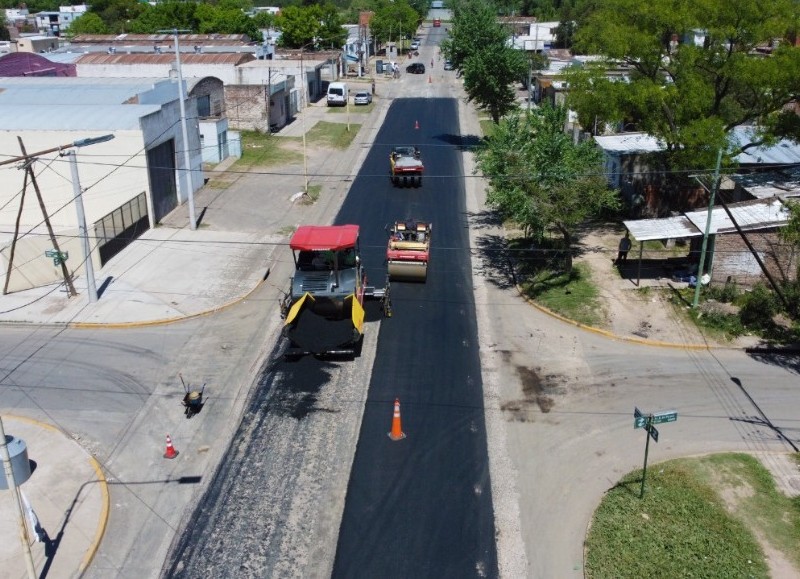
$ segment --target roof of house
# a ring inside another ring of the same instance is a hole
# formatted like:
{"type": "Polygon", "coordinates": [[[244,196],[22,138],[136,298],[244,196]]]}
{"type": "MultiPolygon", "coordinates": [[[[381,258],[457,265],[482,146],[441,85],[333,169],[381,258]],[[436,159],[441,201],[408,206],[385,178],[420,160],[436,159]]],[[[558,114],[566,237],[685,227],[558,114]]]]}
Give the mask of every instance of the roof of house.
{"type": "Polygon", "coordinates": [[[157,112],[162,107],[157,104],[140,105],[136,101],[137,95],[152,90],[159,79],[145,78],[38,77],[34,78],[9,77],[0,79],[0,126],[4,131],[35,130],[134,130],[140,128],[141,117],[157,112]]]}
{"type": "MultiPolygon", "coordinates": [[[[800,144],[785,139],[772,146],[753,147],[735,156],[735,160],[741,165],[800,165],[800,144]]],[[[609,154],[638,154],[663,151],[664,147],[655,137],[641,132],[593,137],[599,147],[609,154]]],[[[730,134],[730,141],[733,146],[741,146],[751,141],[754,137],[754,127],[740,126],[733,129],[730,134]]]]}
{"type": "Polygon", "coordinates": [[[58,76],[75,76],[76,72],[74,65],[58,63],[52,60],[37,54],[28,52],[16,52],[0,56],[0,77],[41,76],[39,75],[58,76]]]}
{"type": "MultiPolygon", "coordinates": [[[[766,147],[755,147],[748,149],[736,156],[736,160],[742,165],[777,165],[800,164],[800,145],[787,139],[783,139],[774,145],[766,147]]],[[[757,139],[754,127],[744,126],[734,127],[731,136],[731,143],[735,146],[743,146],[757,139]]]]}
{"type": "Polygon", "coordinates": [[[598,146],[606,152],[614,154],[637,154],[657,152],[664,150],[664,148],[655,137],[641,132],[633,132],[611,135],[599,136],[595,136],[594,139],[598,146]]]}
{"type": "MultiPolygon", "coordinates": [[[[674,239],[700,236],[704,234],[708,217],[708,208],[703,210],[688,212],[682,215],[655,219],[629,220],[622,222],[635,239],[640,242],[652,240],[674,239]]],[[[780,227],[787,225],[789,215],[784,203],[778,198],[752,200],[728,205],[729,210],[742,230],[755,230],[780,227]]],[[[733,232],[736,228],[724,208],[716,205],[712,210],[709,234],[721,234],[733,232]]]]}
{"type": "MultiPolygon", "coordinates": [[[[138,44],[149,46],[156,44],[174,44],[174,36],[170,34],[132,34],[124,33],[119,35],[87,34],[76,35],[71,42],[75,44],[89,44],[112,45],[117,43],[138,44]]],[[[214,45],[247,45],[250,41],[246,34],[179,34],[178,39],[180,44],[209,46],[214,45]]]]}
{"type": "Polygon", "coordinates": [[[788,198],[800,197],[800,168],[794,167],[785,170],[744,174],[728,176],[754,197],[761,199],[773,197],[788,198]]]}
{"type": "MultiPolygon", "coordinates": [[[[109,54],[105,52],[96,52],[82,55],[76,62],[77,65],[131,65],[142,64],[171,65],[175,59],[174,53],[166,52],[160,54],[154,53],[119,53],[109,54]]],[[[201,65],[224,64],[237,66],[257,59],[253,54],[249,53],[191,53],[181,54],[181,65],[188,65],[200,64],[201,65]]]]}

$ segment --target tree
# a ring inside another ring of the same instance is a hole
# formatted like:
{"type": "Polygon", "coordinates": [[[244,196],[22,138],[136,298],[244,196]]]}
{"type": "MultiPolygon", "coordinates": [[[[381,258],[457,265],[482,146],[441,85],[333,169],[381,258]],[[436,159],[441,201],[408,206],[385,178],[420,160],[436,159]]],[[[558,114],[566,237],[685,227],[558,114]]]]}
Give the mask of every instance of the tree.
{"type": "MultiPolygon", "coordinates": [[[[617,192],[609,189],[603,173],[602,154],[590,140],[577,143],[563,131],[567,113],[565,108],[546,105],[538,109],[510,115],[502,120],[477,152],[478,168],[488,180],[487,204],[497,209],[503,218],[516,222],[528,233],[541,234],[551,228],[560,233],[565,248],[571,247],[576,226],[607,210],[616,209],[619,203],[617,192]]],[[[568,251],[567,269],[571,271],[572,261],[568,251]]]]}
{"type": "Polygon", "coordinates": [[[370,22],[370,28],[374,36],[380,41],[399,41],[401,35],[408,37],[415,32],[421,21],[420,15],[410,6],[406,0],[398,0],[394,2],[383,1],[377,8],[370,22]]]}
{"type": "Polygon", "coordinates": [[[788,37],[800,14],[800,6],[793,0],[775,0],[765,4],[760,0],[705,0],[701,2],[684,2],[680,0],[607,0],[595,4],[580,20],[575,34],[576,50],[606,56],[597,66],[571,72],[568,79],[570,86],[569,104],[578,114],[580,123],[587,128],[597,123],[634,123],[637,128],[659,138],[667,149],[667,165],[673,170],[713,167],[717,150],[725,147],[729,155],[783,137],[800,138],[800,123],[796,114],[787,108],[800,91],[800,49],[789,42],[782,42],[768,54],[762,54],[777,39],[788,37]],[[733,128],[743,124],[753,124],[758,127],[753,140],[734,151],[729,145],[728,136],[733,128]],[[630,71],[626,83],[613,83],[605,79],[605,72],[621,65],[630,71]],[[703,42],[693,42],[695,31],[703,31],[703,42]]]}
{"type": "Polygon", "coordinates": [[[474,101],[489,111],[494,122],[498,123],[500,118],[516,107],[515,94],[513,84],[523,78],[528,70],[528,62],[523,53],[509,46],[509,34],[498,21],[495,12],[490,6],[478,0],[471,0],[456,7],[451,36],[442,43],[442,51],[455,67],[463,72],[465,89],[470,101],[474,101]]]}
{"type": "Polygon", "coordinates": [[[313,41],[319,34],[320,27],[319,16],[319,11],[316,6],[308,7],[289,6],[281,10],[280,14],[276,19],[276,25],[282,32],[280,41],[283,46],[291,48],[299,48],[313,41]]]}
{"type": "Polygon", "coordinates": [[[344,46],[348,36],[347,32],[342,26],[344,23],[335,5],[330,2],[320,5],[318,11],[320,23],[319,33],[320,43],[322,45],[338,49],[344,46]]]}
{"type": "Polygon", "coordinates": [[[131,21],[128,26],[131,33],[150,34],[157,33],[157,31],[169,29],[198,30],[199,23],[195,15],[198,4],[179,2],[170,0],[153,6],[147,4],[143,5],[143,11],[136,19],[131,21]]]}
{"type": "Polygon", "coordinates": [[[470,101],[474,101],[489,112],[494,123],[499,123],[501,118],[517,107],[516,96],[513,84],[518,81],[528,69],[528,64],[522,52],[504,45],[489,45],[483,50],[469,56],[463,63],[464,87],[470,101]]]}
{"type": "Polygon", "coordinates": [[[70,35],[89,34],[108,34],[110,31],[100,16],[92,12],[86,12],[72,22],[68,30],[70,35]]]}
{"type": "Polygon", "coordinates": [[[441,44],[442,50],[447,59],[451,61],[456,69],[462,69],[465,62],[469,56],[480,52],[487,47],[495,45],[505,45],[508,39],[508,33],[498,22],[496,13],[490,5],[477,0],[468,0],[455,6],[453,22],[449,35],[441,44]]]}

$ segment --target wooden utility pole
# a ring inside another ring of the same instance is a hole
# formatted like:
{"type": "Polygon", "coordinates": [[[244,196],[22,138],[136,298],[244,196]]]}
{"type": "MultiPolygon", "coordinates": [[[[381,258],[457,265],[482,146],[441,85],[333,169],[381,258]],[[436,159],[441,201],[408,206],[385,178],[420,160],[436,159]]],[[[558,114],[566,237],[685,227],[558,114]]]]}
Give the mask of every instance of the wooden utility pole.
{"type": "MultiPolygon", "coordinates": [[[[24,160],[26,175],[20,202],[20,208],[18,214],[11,248],[7,273],[3,291],[6,296],[12,268],[16,242],[18,237],[20,220],[23,206],[28,177],[29,177],[37,196],[38,201],[49,236],[57,256],[62,256],[56,236],[53,231],[45,205],[33,169],[34,156],[29,156],[27,152],[21,137],[17,137],[23,154],[20,160],[24,160]]],[[[75,289],[70,275],[64,260],[59,258],[61,269],[65,284],[69,292],[70,298],[78,295],[75,289]]]]}

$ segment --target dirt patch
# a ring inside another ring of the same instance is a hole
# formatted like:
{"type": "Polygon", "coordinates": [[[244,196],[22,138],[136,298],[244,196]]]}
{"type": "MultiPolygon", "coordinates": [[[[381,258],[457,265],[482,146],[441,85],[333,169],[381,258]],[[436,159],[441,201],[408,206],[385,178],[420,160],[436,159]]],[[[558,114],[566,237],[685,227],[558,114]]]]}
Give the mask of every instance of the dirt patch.
{"type": "MultiPolygon", "coordinates": [[[[664,343],[689,345],[702,344],[735,347],[750,345],[754,338],[743,337],[732,343],[719,343],[703,333],[680,309],[690,305],[677,306],[669,300],[675,289],[685,288],[687,283],[673,281],[666,263],[662,271],[650,271],[647,277],[639,278],[637,265],[638,243],[634,242],[634,246],[625,265],[617,266],[614,261],[617,256],[617,242],[624,232],[622,228],[605,227],[592,229],[582,233],[578,244],[580,251],[574,262],[586,264],[591,274],[592,283],[598,288],[599,297],[605,318],[599,327],[623,338],[642,339],[664,343]]],[[[720,308],[727,305],[719,303],[720,308]]]]}

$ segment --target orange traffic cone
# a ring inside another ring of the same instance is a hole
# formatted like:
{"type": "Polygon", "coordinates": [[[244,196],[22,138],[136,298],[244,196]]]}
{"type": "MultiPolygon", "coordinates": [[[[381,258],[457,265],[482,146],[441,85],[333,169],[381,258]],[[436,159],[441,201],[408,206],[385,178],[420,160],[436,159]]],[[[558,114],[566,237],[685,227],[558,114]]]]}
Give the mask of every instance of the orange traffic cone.
{"type": "Polygon", "coordinates": [[[427,82],[432,83],[432,78],[429,74],[429,81],[427,82]]]}
{"type": "Polygon", "coordinates": [[[417,119],[415,122],[415,127],[414,127],[415,129],[419,129],[419,123],[417,119]]]}
{"type": "Polygon", "coordinates": [[[388,435],[391,439],[395,441],[400,440],[406,437],[405,433],[402,432],[401,424],[400,405],[399,398],[396,398],[394,405],[394,411],[392,423],[392,428],[388,435]]]}
{"type": "Polygon", "coordinates": [[[166,450],[164,454],[164,458],[171,459],[175,458],[179,453],[174,447],[172,443],[171,437],[167,433],[166,440],[166,450]]]}

